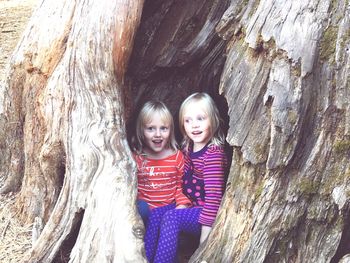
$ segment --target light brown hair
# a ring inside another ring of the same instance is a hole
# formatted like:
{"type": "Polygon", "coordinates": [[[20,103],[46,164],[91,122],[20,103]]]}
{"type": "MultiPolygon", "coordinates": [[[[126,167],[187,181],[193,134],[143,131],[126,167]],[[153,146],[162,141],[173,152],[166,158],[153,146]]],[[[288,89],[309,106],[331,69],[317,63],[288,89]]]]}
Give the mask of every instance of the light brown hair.
{"type": "Polygon", "coordinates": [[[144,134],[143,130],[144,126],[151,122],[154,115],[158,113],[163,122],[169,124],[170,134],[169,139],[167,147],[169,147],[174,150],[178,149],[177,148],[177,144],[175,139],[174,130],[174,124],[173,117],[166,105],[162,102],[157,100],[152,100],[145,103],[142,108],[138,115],[136,123],[136,136],[134,144],[135,151],[139,154],[143,153],[144,141],[144,134]]]}

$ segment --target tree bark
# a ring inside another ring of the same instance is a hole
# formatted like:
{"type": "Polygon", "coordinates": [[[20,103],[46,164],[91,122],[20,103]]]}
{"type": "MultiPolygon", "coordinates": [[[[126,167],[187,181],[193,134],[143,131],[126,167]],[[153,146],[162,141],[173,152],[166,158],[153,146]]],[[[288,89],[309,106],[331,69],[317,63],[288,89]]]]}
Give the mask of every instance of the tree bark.
{"type": "Polygon", "coordinates": [[[144,229],[135,207],[136,184],[135,179],[135,169],[126,140],[124,125],[124,110],[122,94],[124,73],[132,50],[134,35],[140,20],[143,1],[58,1],[45,0],[40,3],[12,57],[11,67],[5,93],[3,111],[0,117],[5,120],[7,147],[9,154],[7,183],[2,189],[2,193],[15,190],[23,183],[16,203],[22,220],[31,222],[35,218],[42,218],[46,224],[43,231],[30,252],[25,258],[24,262],[52,262],[58,250],[79,224],[81,224],[75,246],[70,256],[70,262],[122,262],[129,261],[144,262],[142,238],[136,234],[144,229]]]}
{"type": "Polygon", "coordinates": [[[207,244],[193,257],[191,261],[204,260],[211,262],[335,262],[350,248],[342,245],[348,241],[349,206],[348,199],[350,167],[348,161],[350,152],[349,129],[349,67],[350,63],[349,54],[349,2],[318,1],[311,3],[288,1],[284,3],[261,1],[252,14],[249,6],[235,13],[236,5],[232,5],[218,26],[220,34],[230,35],[232,42],[221,78],[220,92],[224,94],[229,106],[230,126],[227,140],[235,148],[227,191],[216,226],[207,244]],[[226,29],[239,28],[241,42],[226,29]]]}

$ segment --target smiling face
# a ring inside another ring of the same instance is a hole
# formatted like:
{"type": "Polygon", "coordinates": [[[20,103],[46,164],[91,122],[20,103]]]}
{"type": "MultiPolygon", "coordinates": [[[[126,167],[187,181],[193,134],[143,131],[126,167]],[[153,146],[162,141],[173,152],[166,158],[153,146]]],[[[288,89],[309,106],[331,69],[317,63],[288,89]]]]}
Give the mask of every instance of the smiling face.
{"type": "Polygon", "coordinates": [[[159,113],[155,113],[148,123],[143,125],[143,134],[145,146],[144,150],[146,154],[152,158],[162,158],[166,157],[169,153],[170,149],[169,144],[170,132],[171,128],[169,123],[162,119],[159,113]]]}
{"type": "Polygon", "coordinates": [[[183,126],[187,136],[193,141],[193,151],[198,151],[204,147],[210,140],[212,136],[210,117],[208,115],[201,106],[197,103],[192,103],[187,106],[184,112],[183,119],[183,126]]]}

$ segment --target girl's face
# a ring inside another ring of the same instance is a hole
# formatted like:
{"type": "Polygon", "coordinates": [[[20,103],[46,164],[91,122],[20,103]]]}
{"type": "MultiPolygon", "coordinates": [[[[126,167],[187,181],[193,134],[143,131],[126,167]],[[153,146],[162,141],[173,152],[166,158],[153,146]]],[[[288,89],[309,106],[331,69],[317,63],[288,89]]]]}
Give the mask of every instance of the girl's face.
{"type": "Polygon", "coordinates": [[[143,126],[143,132],[145,144],[145,152],[152,157],[157,158],[163,158],[167,153],[169,148],[169,144],[168,144],[170,136],[170,124],[162,120],[159,113],[155,113],[150,122],[143,126]]]}
{"type": "Polygon", "coordinates": [[[197,151],[201,149],[208,143],[211,138],[211,126],[210,119],[208,115],[201,106],[195,103],[193,103],[188,105],[184,112],[184,116],[183,123],[185,131],[187,135],[194,143],[193,148],[194,151],[197,151]]]}

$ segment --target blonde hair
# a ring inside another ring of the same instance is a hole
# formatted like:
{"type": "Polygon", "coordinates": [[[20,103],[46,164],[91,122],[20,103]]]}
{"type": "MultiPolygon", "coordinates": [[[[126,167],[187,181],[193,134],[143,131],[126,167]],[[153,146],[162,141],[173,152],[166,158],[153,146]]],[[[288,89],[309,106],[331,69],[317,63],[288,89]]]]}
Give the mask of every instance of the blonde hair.
{"type": "Polygon", "coordinates": [[[208,145],[213,145],[222,146],[225,142],[225,138],[220,126],[222,120],[216,105],[211,96],[206,93],[202,92],[200,93],[195,93],[186,98],[181,105],[179,112],[179,122],[180,130],[184,137],[183,140],[182,145],[186,150],[188,147],[191,139],[187,135],[184,128],[184,115],[187,108],[190,104],[197,103],[199,107],[201,107],[208,116],[209,117],[211,132],[211,138],[208,145]]]}
{"type": "Polygon", "coordinates": [[[152,100],[145,103],[142,108],[138,115],[136,123],[136,138],[134,138],[134,150],[139,154],[143,153],[144,143],[144,134],[143,130],[144,126],[151,122],[154,114],[158,113],[162,121],[168,124],[170,132],[168,144],[165,146],[170,148],[176,151],[177,145],[175,138],[174,131],[174,124],[173,117],[166,105],[162,101],[152,100]]]}

